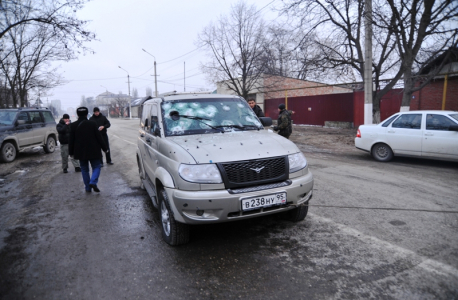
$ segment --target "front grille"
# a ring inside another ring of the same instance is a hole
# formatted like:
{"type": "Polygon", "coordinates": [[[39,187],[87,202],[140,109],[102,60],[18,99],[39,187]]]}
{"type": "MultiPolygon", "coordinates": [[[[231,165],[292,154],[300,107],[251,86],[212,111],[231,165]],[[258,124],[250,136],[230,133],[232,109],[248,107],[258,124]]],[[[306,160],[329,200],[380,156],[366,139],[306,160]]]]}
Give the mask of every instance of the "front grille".
{"type": "Polygon", "coordinates": [[[223,179],[227,188],[237,188],[281,181],[288,179],[288,170],[289,166],[287,157],[274,157],[276,158],[261,159],[227,163],[219,163],[218,166],[223,176],[223,179]]]}

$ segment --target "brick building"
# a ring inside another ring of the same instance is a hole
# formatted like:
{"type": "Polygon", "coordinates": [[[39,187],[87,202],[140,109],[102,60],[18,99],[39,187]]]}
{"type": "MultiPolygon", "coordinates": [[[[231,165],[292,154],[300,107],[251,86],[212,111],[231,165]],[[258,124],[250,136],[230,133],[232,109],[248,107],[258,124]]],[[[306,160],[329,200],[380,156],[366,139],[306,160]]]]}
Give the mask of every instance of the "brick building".
{"type": "MultiPolygon", "coordinates": [[[[287,77],[270,75],[264,74],[258,81],[250,92],[248,98],[254,98],[259,106],[264,110],[265,106],[265,100],[271,99],[293,97],[311,96],[331,94],[351,93],[354,91],[350,88],[346,88],[337,86],[329,85],[322,83],[291,78],[287,77]]],[[[217,82],[217,94],[228,94],[233,95],[236,93],[226,87],[226,82],[217,82]]]]}

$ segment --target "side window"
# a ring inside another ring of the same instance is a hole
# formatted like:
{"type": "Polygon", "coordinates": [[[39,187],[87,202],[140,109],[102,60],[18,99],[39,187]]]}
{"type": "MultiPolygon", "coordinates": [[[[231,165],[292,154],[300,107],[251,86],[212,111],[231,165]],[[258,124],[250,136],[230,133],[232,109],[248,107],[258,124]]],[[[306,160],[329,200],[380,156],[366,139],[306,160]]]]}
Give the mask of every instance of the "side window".
{"type": "Polygon", "coordinates": [[[156,129],[159,128],[159,123],[157,110],[157,106],[155,105],[153,105],[151,111],[151,125],[150,132],[153,136],[156,129]]]}
{"type": "Polygon", "coordinates": [[[430,114],[428,114],[426,118],[426,129],[429,130],[439,130],[448,131],[450,125],[456,125],[453,121],[442,115],[430,114]]]}
{"type": "Polygon", "coordinates": [[[147,132],[149,132],[150,124],[149,120],[150,116],[150,114],[149,113],[151,105],[147,105],[143,107],[141,122],[141,127],[147,132]]]}
{"type": "Polygon", "coordinates": [[[421,124],[422,114],[402,114],[397,120],[393,122],[392,127],[395,128],[419,129],[421,128],[421,124]]]}
{"type": "Polygon", "coordinates": [[[26,122],[26,123],[30,123],[29,121],[29,117],[27,113],[28,112],[20,112],[18,116],[17,120],[22,120],[26,122]]]}
{"type": "Polygon", "coordinates": [[[43,118],[44,116],[45,123],[55,123],[55,121],[51,113],[52,112],[47,111],[43,111],[45,112],[42,112],[43,118]]]}
{"type": "Polygon", "coordinates": [[[30,118],[33,124],[34,123],[42,123],[42,119],[40,115],[40,112],[36,111],[37,112],[29,112],[30,118]]]}
{"type": "Polygon", "coordinates": [[[400,115],[396,115],[392,117],[385,121],[382,125],[382,127],[386,127],[390,125],[388,124],[391,124],[393,120],[394,120],[400,115]]]}

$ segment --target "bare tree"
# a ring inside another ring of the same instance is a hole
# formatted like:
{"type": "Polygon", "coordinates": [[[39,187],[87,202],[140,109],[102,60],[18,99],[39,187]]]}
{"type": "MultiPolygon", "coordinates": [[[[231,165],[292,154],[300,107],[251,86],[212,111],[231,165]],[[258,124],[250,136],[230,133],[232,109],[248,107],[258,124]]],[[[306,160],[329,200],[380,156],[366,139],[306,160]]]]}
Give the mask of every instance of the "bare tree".
{"type": "Polygon", "coordinates": [[[45,26],[51,29],[63,39],[66,43],[75,45],[79,48],[83,48],[83,43],[94,39],[95,35],[84,28],[88,21],[79,20],[75,13],[82,8],[89,0],[0,0],[0,40],[11,30],[18,26],[33,26],[38,25],[45,26]]]}
{"type": "Polygon", "coordinates": [[[119,113],[118,117],[123,117],[125,113],[126,107],[128,107],[130,99],[130,98],[127,97],[120,92],[114,100],[112,100],[112,105],[119,108],[119,113]]]}
{"type": "MultiPolygon", "coordinates": [[[[441,53],[456,44],[457,29],[452,24],[457,22],[458,2],[450,0],[441,1],[429,0],[373,0],[373,7],[373,52],[372,73],[375,86],[373,93],[373,112],[374,122],[380,122],[380,101],[383,96],[396,85],[400,79],[404,77],[404,92],[402,106],[409,106],[412,93],[428,83],[426,79],[421,86],[414,87],[413,73],[441,53]],[[420,53],[430,53],[420,62],[420,53]]],[[[299,20],[299,24],[304,30],[304,36],[316,33],[316,44],[321,50],[323,57],[319,62],[321,68],[329,70],[338,71],[337,78],[352,78],[357,81],[364,79],[364,30],[363,26],[365,10],[364,1],[342,0],[338,1],[300,0],[290,0],[283,8],[283,12],[299,20]]],[[[436,74],[430,73],[430,79],[436,74]]]]}
{"type": "Polygon", "coordinates": [[[247,99],[249,93],[258,88],[259,82],[264,68],[260,63],[260,58],[262,54],[265,41],[265,23],[254,5],[249,6],[246,2],[241,1],[233,6],[228,16],[220,16],[216,22],[210,24],[199,34],[197,43],[200,47],[204,47],[211,58],[211,60],[200,65],[202,70],[212,82],[223,82],[224,86],[238,95],[247,99]]]}
{"type": "Polygon", "coordinates": [[[458,22],[458,1],[448,0],[437,1],[435,0],[410,0],[406,1],[386,0],[391,14],[391,22],[387,22],[383,15],[379,13],[380,9],[387,7],[385,6],[380,6],[375,10],[378,17],[376,25],[384,29],[391,30],[394,34],[397,49],[401,62],[399,70],[403,75],[404,87],[404,92],[401,106],[404,110],[408,110],[413,93],[421,89],[431,81],[440,71],[445,63],[453,52],[448,50],[458,47],[458,29],[456,25],[458,22]],[[416,80],[415,75],[421,73],[426,66],[440,55],[444,56],[442,62],[421,79],[421,84],[417,85],[418,80],[416,80]]]}
{"type": "Polygon", "coordinates": [[[137,88],[133,88],[132,93],[132,97],[135,99],[139,98],[138,97],[138,92],[137,88]]]}

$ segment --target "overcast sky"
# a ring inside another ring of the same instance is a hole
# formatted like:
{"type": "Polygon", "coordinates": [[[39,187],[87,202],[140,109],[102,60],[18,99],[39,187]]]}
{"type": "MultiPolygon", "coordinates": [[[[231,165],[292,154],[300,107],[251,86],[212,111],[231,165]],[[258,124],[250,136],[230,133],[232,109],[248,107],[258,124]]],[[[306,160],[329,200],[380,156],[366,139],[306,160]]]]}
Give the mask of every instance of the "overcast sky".
{"type": "MultiPolygon", "coordinates": [[[[199,62],[206,60],[204,52],[196,49],[195,41],[202,29],[221,15],[227,15],[231,7],[238,0],[128,0],[94,0],[86,5],[79,13],[79,17],[84,20],[92,20],[87,28],[96,33],[98,40],[86,45],[94,50],[95,54],[81,55],[78,60],[67,63],[60,63],[60,72],[68,83],[51,91],[48,97],[42,97],[43,102],[60,99],[63,109],[79,106],[81,96],[94,97],[105,91],[128,94],[127,71],[131,79],[130,89],[137,88],[140,97],[145,96],[147,87],[151,87],[154,95],[154,58],[142,51],[142,48],[156,57],[158,81],[158,92],[161,93],[174,90],[183,91],[184,61],[186,65],[186,91],[194,91],[200,88],[214,90],[216,86],[208,83],[199,68],[199,62]]],[[[277,16],[270,9],[279,4],[279,0],[251,0],[248,4],[255,4],[259,10],[267,5],[261,12],[267,21],[277,16]]]]}

